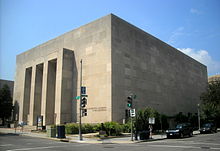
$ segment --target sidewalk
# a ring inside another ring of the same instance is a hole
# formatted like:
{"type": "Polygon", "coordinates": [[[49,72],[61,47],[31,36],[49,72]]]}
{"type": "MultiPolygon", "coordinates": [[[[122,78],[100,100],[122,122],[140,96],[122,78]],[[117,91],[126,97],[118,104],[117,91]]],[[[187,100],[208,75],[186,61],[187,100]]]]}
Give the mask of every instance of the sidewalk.
{"type": "Polygon", "coordinates": [[[78,136],[76,137],[71,136],[67,136],[68,139],[68,137],[70,138],[70,142],[87,143],[92,143],[109,144],[121,144],[125,143],[123,144],[133,143],[137,143],[145,141],[152,141],[161,140],[166,138],[166,135],[154,135],[153,134],[152,139],[144,140],[137,140],[131,141],[131,137],[129,136],[122,137],[110,138],[106,138],[102,139],[98,138],[88,138],[85,136],[83,137],[83,141],[79,141],[78,136]]]}
{"type": "MultiPolygon", "coordinates": [[[[89,137],[93,134],[83,134],[83,140],[81,141],[79,140],[79,136],[77,135],[66,135],[66,137],[65,139],[53,138],[47,137],[47,134],[45,133],[41,133],[26,131],[21,132],[19,128],[18,130],[17,128],[16,133],[14,128],[0,128],[0,133],[11,134],[25,136],[36,137],[41,138],[50,139],[58,141],[72,142],[79,143],[83,143],[100,144],[114,144],[131,143],[135,143],[144,142],[141,140],[137,140],[131,141],[131,137],[128,136],[124,137],[108,138],[102,139],[94,137],[89,137]]],[[[145,141],[152,141],[161,140],[166,138],[166,135],[154,135],[153,134],[152,139],[144,140],[145,141]]]]}

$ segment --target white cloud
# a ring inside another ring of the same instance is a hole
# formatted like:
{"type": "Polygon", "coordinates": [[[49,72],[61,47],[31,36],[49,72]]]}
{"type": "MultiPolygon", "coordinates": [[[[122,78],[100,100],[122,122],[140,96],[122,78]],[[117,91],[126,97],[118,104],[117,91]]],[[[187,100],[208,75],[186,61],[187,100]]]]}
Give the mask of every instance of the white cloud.
{"type": "Polygon", "coordinates": [[[202,12],[194,8],[191,8],[190,11],[190,13],[198,15],[202,14],[202,12]]]}
{"type": "Polygon", "coordinates": [[[220,74],[220,62],[218,61],[213,60],[211,56],[209,55],[208,51],[204,50],[200,50],[196,51],[194,49],[190,48],[179,48],[177,49],[189,56],[193,58],[198,61],[207,66],[208,74],[211,75],[220,74]]]}
{"type": "Polygon", "coordinates": [[[185,27],[178,27],[177,29],[173,31],[171,36],[169,38],[168,43],[173,44],[175,43],[177,38],[180,36],[184,35],[186,33],[183,32],[184,28],[185,27]]]}

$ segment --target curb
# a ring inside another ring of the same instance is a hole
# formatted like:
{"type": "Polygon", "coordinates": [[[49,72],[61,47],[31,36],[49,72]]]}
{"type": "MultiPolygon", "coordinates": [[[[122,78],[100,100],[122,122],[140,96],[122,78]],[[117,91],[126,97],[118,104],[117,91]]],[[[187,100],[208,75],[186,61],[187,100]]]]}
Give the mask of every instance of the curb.
{"type": "Polygon", "coordinates": [[[167,139],[165,138],[150,139],[146,140],[130,141],[129,140],[121,141],[120,140],[116,141],[107,139],[89,140],[85,140],[81,141],[77,140],[74,140],[70,138],[54,138],[50,137],[42,136],[33,135],[33,133],[22,133],[8,132],[0,131],[0,133],[7,134],[12,134],[16,135],[32,137],[46,139],[57,141],[73,143],[79,143],[96,144],[132,144],[144,142],[149,142],[154,141],[167,139]],[[108,140],[110,141],[105,141],[108,140]]]}

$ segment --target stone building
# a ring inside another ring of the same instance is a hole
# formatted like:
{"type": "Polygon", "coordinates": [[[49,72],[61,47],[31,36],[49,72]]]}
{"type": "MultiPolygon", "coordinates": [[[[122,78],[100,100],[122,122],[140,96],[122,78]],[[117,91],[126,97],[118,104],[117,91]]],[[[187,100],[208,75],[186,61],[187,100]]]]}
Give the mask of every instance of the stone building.
{"type": "Polygon", "coordinates": [[[209,77],[208,78],[208,82],[211,83],[216,81],[220,81],[220,75],[214,75],[209,77]]]}
{"type": "Polygon", "coordinates": [[[114,15],[110,14],[97,20],[73,30],[27,51],[17,56],[17,64],[14,96],[14,100],[18,105],[19,120],[27,122],[30,125],[35,125],[37,116],[42,115],[44,125],[54,124],[58,124],[66,122],[77,122],[79,115],[79,101],[73,98],[80,95],[80,60],[83,60],[83,66],[82,74],[83,86],[87,87],[88,102],[86,107],[87,111],[87,116],[82,117],[82,122],[89,123],[97,123],[109,121],[115,121],[122,122],[125,117],[126,99],[133,92],[137,97],[134,101],[134,107],[138,109],[150,106],[167,115],[172,115],[181,112],[185,113],[192,112],[196,112],[196,106],[199,102],[199,97],[205,88],[207,83],[207,70],[205,66],[165,43],[142,30],[134,26],[114,15]]]}

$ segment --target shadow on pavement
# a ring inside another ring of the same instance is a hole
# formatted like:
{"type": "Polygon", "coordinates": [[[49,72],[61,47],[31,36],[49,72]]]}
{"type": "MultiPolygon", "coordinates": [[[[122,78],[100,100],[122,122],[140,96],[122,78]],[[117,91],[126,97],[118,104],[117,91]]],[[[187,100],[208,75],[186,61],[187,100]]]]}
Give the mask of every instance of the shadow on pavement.
{"type": "Polygon", "coordinates": [[[11,133],[0,133],[0,136],[19,136],[19,134],[11,133]]]}

